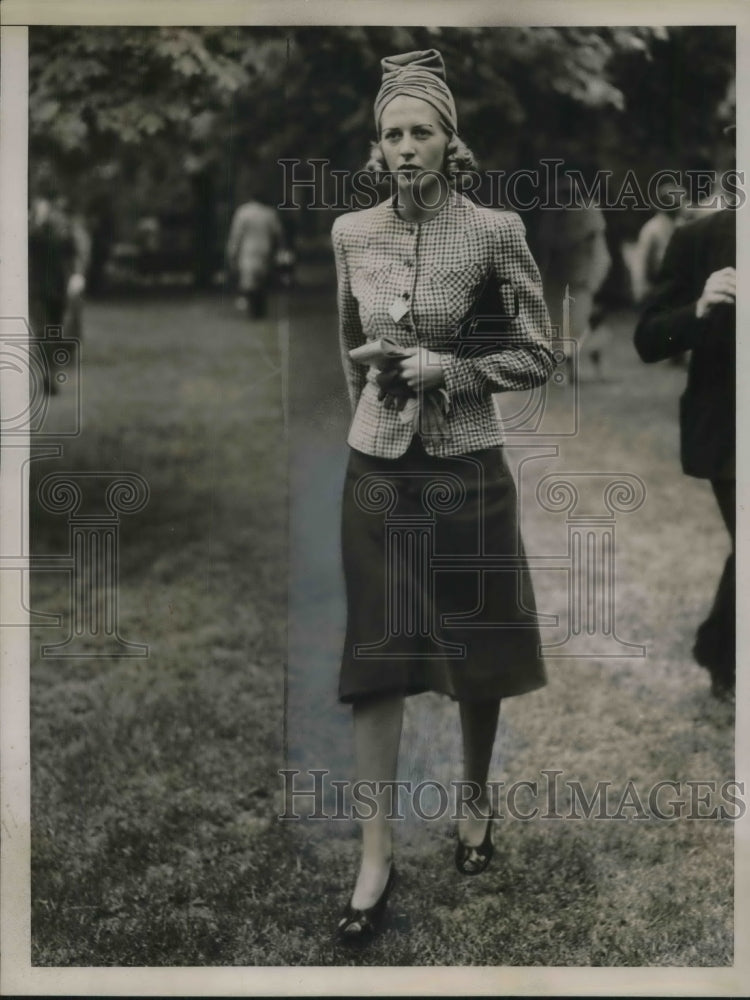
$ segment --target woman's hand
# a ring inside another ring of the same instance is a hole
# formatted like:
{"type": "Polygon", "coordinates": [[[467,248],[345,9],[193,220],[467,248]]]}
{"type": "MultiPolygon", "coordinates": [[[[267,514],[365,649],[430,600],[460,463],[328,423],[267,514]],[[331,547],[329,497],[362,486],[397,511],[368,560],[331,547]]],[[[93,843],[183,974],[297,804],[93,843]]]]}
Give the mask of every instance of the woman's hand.
{"type": "Polygon", "coordinates": [[[444,386],[444,376],[439,354],[422,347],[406,348],[405,352],[408,356],[399,362],[399,369],[403,380],[414,392],[421,393],[444,386]]]}

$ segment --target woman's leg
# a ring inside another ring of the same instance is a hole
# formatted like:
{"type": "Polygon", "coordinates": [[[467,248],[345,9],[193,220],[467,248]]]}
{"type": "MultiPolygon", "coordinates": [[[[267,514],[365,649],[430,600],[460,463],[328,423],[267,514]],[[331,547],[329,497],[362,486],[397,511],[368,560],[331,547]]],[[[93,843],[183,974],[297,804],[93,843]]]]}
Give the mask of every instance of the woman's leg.
{"type": "MultiPolygon", "coordinates": [[[[361,781],[386,782],[395,781],[403,716],[404,696],[398,695],[369,699],[353,704],[356,780],[361,781]]],[[[390,791],[385,789],[373,796],[378,802],[377,813],[371,818],[361,820],[362,832],[362,855],[361,864],[351,903],[355,909],[367,909],[375,903],[383,891],[389,875],[392,849],[391,825],[386,818],[390,810],[390,791]]]]}
{"type": "Polygon", "coordinates": [[[500,706],[500,699],[490,701],[474,702],[464,701],[460,702],[460,709],[464,762],[464,779],[478,785],[477,811],[481,814],[475,818],[469,809],[465,809],[465,818],[459,820],[459,836],[462,842],[468,846],[477,846],[481,844],[486,832],[487,821],[484,817],[489,814],[489,802],[486,785],[496,732],[500,706]]]}

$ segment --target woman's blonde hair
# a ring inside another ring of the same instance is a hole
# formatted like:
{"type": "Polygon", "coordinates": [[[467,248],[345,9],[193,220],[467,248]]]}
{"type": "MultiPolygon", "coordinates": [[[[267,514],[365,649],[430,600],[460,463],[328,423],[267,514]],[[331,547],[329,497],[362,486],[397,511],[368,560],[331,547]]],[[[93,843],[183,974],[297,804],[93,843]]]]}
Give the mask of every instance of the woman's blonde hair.
{"type": "MultiPolygon", "coordinates": [[[[447,133],[449,138],[443,170],[449,182],[454,184],[458,175],[463,172],[477,169],[477,162],[472,152],[460,137],[456,134],[447,133]]],[[[365,170],[378,174],[387,174],[388,170],[379,142],[370,142],[370,157],[365,166],[365,170]]]]}

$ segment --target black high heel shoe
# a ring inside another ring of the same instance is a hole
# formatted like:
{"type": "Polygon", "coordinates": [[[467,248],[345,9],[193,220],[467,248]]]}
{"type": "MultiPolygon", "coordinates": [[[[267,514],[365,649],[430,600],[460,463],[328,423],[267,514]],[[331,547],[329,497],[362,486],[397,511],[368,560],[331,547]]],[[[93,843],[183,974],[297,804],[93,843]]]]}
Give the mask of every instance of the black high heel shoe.
{"type": "Polygon", "coordinates": [[[487,829],[482,843],[474,847],[466,845],[459,840],[456,847],[455,856],[456,869],[463,875],[471,876],[480,874],[487,868],[494,852],[494,846],[492,840],[492,822],[494,817],[490,816],[487,821],[487,829]]]}
{"type": "Polygon", "coordinates": [[[379,898],[371,907],[364,909],[357,909],[351,906],[351,901],[347,904],[337,926],[337,934],[340,941],[347,943],[361,943],[372,938],[377,932],[380,926],[391,889],[395,880],[395,866],[391,864],[387,882],[379,898]]]}

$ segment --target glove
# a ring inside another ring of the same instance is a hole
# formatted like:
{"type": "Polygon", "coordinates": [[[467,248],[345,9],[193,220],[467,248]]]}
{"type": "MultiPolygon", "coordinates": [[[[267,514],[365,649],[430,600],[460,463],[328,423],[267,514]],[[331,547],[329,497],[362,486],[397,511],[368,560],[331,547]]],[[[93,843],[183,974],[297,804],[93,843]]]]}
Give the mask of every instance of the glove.
{"type": "Polygon", "coordinates": [[[399,412],[403,411],[409,398],[414,398],[416,394],[402,379],[396,361],[392,361],[386,369],[380,371],[376,377],[376,382],[379,388],[378,399],[383,402],[386,409],[394,408],[399,412]]]}
{"type": "Polygon", "coordinates": [[[391,338],[384,337],[379,340],[367,343],[349,351],[350,358],[357,362],[374,366],[378,371],[375,380],[378,386],[378,398],[386,409],[395,409],[403,423],[411,425],[415,430],[419,427],[422,433],[432,436],[443,437],[448,433],[446,418],[449,408],[448,394],[444,389],[428,392],[418,399],[417,394],[402,379],[399,364],[400,360],[407,356],[391,338]]]}

